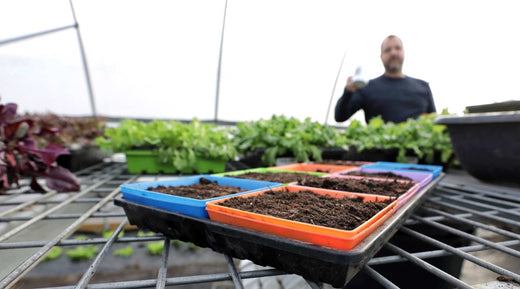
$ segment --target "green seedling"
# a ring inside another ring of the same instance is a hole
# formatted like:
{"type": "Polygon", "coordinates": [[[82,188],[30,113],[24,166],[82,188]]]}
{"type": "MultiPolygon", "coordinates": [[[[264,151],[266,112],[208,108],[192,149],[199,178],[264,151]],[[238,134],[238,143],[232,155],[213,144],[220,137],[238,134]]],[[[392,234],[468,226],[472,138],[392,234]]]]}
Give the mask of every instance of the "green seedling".
{"type": "Polygon", "coordinates": [[[49,252],[43,259],[43,261],[48,261],[56,259],[60,257],[63,251],[61,247],[53,247],[49,252]]]}
{"type": "Polygon", "coordinates": [[[95,246],[91,244],[89,244],[85,246],[79,246],[74,249],[70,249],[66,251],[66,254],[73,260],[78,260],[89,259],[93,258],[97,254],[99,249],[95,246]]]}
{"type": "Polygon", "coordinates": [[[131,246],[127,246],[129,247],[122,248],[114,252],[114,255],[117,256],[128,257],[132,255],[133,253],[133,248],[131,246]]]}
{"type": "Polygon", "coordinates": [[[164,247],[164,242],[162,241],[158,241],[160,242],[155,242],[147,244],[147,246],[148,250],[151,255],[161,255],[164,247]]]}
{"type": "MultiPolygon", "coordinates": [[[[107,238],[105,239],[111,238],[114,232],[115,231],[107,231],[103,232],[103,238],[107,238]]],[[[120,238],[124,236],[124,231],[122,231],[118,234],[118,238],[120,238]]]]}
{"type": "Polygon", "coordinates": [[[154,236],[155,236],[155,233],[154,232],[150,232],[144,233],[146,232],[139,230],[137,236],[139,237],[154,236]]]}

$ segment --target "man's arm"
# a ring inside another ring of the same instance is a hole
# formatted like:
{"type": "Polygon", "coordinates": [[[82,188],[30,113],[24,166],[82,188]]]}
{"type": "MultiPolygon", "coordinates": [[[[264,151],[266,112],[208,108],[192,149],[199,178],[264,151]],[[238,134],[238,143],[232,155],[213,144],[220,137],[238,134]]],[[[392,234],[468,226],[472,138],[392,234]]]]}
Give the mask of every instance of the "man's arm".
{"type": "Polygon", "coordinates": [[[427,85],[428,97],[427,95],[428,100],[428,104],[427,113],[429,113],[436,112],[436,108],[434,102],[431,89],[430,88],[429,84],[425,84],[427,85]]]}
{"type": "Polygon", "coordinates": [[[335,122],[342,122],[347,120],[356,112],[361,108],[361,103],[360,92],[359,90],[352,92],[345,88],[344,93],[337,103],[335,109],[335,122]]]}

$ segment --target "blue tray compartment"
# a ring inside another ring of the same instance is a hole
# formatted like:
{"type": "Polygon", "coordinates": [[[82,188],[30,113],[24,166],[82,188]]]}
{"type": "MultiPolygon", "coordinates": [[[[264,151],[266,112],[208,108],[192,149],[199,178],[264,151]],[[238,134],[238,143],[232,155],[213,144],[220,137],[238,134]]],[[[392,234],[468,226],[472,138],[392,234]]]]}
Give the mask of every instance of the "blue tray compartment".
{"type": "Polygon", "coordinates": [[[387,170],[403,171],[412,172],[428,172],[432,173],[434,179],[438,177],[442,173],[443,169],[443,166],[433,165],[414,164],[402,163],[390,162],[386,162],[380,161],[382,162],[378,162],[371,164],[361,166],[364,168],[370,169],[387,170]],[[420,170],[409,169],[407,168],[414,168],[420,170]],[[426,171],[420,171],[422,170],[428,170],[426,171]]]}
{"type": "Polygon", "coordinates": [[[253,180],[205,175],[198,175],[196,176],[184,177],[168,180],[127,184],[120,186],[124,199],[142,204],[201,218],[209,218],[206,208],[206,202],[232,196],[239,195],[255,191],[282,186],[281,183],[270,182],[253,180]],[[196,199],[160,193],[146,190],[150,187],[167,186],[189,186],[199,183],[201,177],[203,177],[211,181],[217,181],[217,184],[238,187],[245,191],[239,193],[218,197],[200,200],[196,199]]]}

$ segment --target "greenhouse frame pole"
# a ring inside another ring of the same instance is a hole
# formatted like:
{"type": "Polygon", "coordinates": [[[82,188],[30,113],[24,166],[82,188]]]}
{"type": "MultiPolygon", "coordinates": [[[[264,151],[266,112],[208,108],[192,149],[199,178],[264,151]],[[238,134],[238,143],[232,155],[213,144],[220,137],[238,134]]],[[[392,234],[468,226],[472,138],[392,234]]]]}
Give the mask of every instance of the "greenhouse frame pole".
{"type": "Polygon", "coordinates": [[[220,88],[221,71],[222,57],[223,47],[224,37],[225,27],[227,8],[227,0],[225,2],[225,4],[223,20],[220,45],[219,54],[217,73],[216,95],[215,101],[215,105],[214,122],[217,123],[218,119],[219,100],[220,88]]]}
{"type": "Polygon", "coordinates": [[[92,112],[92,116],[96,118],[97,116],[97,112],[95,102],[89,70],[84,47],[81,35],[79,28],[79,25],[76,16],[72,0],[69,0],[70,5],[75,27],[76,29],[81,55],[83,66],[84,71],[87,84],[87,88],[88,90],[91,107],[92,112]]]}

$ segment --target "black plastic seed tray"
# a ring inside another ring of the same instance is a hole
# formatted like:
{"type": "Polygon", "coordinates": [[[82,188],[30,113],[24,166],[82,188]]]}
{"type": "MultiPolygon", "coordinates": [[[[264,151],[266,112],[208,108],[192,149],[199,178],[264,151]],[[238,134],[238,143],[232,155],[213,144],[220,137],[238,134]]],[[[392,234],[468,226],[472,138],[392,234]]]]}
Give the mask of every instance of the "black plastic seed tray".
{"type": "Polygon", "coordinates": [[[210,248],[215,251],[240,259],[247,259],[259,265],[273,267],[291,274],[297,274],[309,280],[328,283],[335,287],[341,287],[346,285],[366,263],[388,241],[417,206],[422,202],[429,191],[434,187],[443,175],[424,188],[390,218],[359,244],[351,250],[345,251],[319,246],[291,239],[213,221],[207,219],[197,218],[132,202],[119,198],[113,200],[116,205],[123,207],[130,223],[140,228],[162,233],[170,238],[193,243],[198,246],[210,248]]]}

